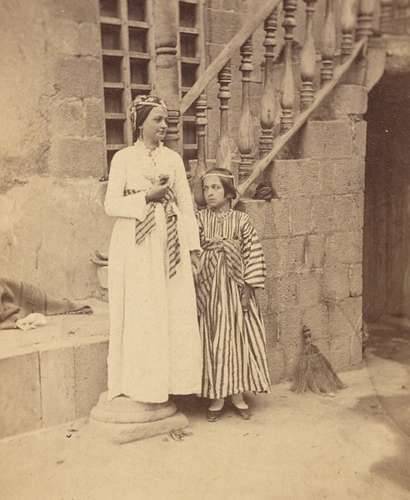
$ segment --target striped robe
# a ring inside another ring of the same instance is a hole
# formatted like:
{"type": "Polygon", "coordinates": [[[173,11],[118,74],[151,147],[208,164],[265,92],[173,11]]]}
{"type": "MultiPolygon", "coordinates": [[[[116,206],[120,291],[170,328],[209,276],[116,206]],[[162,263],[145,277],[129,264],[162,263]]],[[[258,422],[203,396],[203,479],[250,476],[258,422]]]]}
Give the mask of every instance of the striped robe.
{"type": "Polygon", "coordinates": [[[262,317],[255,298],[254,289],[263,287],[266,274],[266,269],[262,247],[247,214],[238,211],[230,210],[221,217],[216,215],[211,209],[199,211],[197,216],[200,232],[200,239],[202,251],[199,271],[196,278],[197,304],[203,353],[202,396],[214,399],[248,391],[259,392],[268,392],[270,388],[270,380],[266,356],[265,333],[262,317]],[[245,283],[252,287],[251,299],[248,312],[242,311],[240,292],[245,283]]]}

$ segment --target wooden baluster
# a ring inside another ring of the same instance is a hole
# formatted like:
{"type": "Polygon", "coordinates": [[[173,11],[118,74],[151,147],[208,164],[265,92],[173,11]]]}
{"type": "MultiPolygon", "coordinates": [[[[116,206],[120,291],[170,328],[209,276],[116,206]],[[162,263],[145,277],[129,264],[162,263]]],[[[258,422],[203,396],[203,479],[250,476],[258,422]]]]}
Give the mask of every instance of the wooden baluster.
{"type": "Polygon", "coordinates": [[[220,102],[220,133],[216,155],[216,164],[218,167],[231,169],[231,161],[232,157],[229,126],[229,101],[231,97],[230,86],[232,79],[230,61],[228,61],[218,75],[218,80],[219,90],[217,96],[220,102]]]}
{"type": "Polygon", "coordinates": [[[374,4],[374,0],[359,0],[358,14],[357,31],[357,36],[359,40],[371,36],[373,31],[373,15],[375,6],[374,4]]]}
{"type": "Polygon", "coordinates": [[[282,24],[285,31],[284,37],[285,41],[285,53],[284,72],[282,82],[282,86],[281,107],[282,109],[280,127],[282,134],[292,127],[294,120],[295,92],[295,85],[292,60],[293,31],[296,25],[295,18],[297,6],[297,0],[284,0],[284,20],[282,24]]]}
{"type": "Polygon", "coordinates": [[[180,123],[179,102],[179,76],[177,55],[178,25],[177,21],[178,17],[178,0],[169,0],[166,2],[154,2],[154,11],[153,13],[157,28],[155,32],[155,74],[156,74],[154,91],[167,102],[168,110],[168,129],[165,142],[171,148],[182,153],[182,147],[179,130],[180,123]]]}
{"type": "Polygon", "coordinates": [[[341,48],[342,60],[345,61],[349,56],[352,52],[353,48],[354,36],[354,31],[356,23],[356,0],[344,0],[342,5],[341,20],[342,37],[341,48]]]}
{"type": "Polygon", "coordinates": [[[334,68],[334,58],[336,50],[336,34],[335,11],[335,5],[334,0],[326,0],[326,7],[322,38],[322,54],[321,77],[321,81],[322,85],[333,78],[334,68]]]}
{"type": "Polygon", "coordinates": [[[241,47],[240,51],[241,55],[241,64],[239,69],[242,73],[242,95],[241,114],[239,123],[238,148],[240,153],[239,176],[240,181],[244,180],[250,173],[253,158],[252,154],[253,150],[254,142],[252,119],[250,108],[250,86],[251,74],[253,69],[252,58],[253,49],[252,48],[252,38],[250,37],[241,47]]]}
{"type": "Polygon", "coordinates": [[[275,89],[273,76],[274,64],[274,51],[276,44],[277,18],[277,7],[266,20],[264,24],[265,36],[264,44],[265,50],[264,79],[264,85],[261,103],[261,115],[260,119],[261,127],[261,133],[259,145],[259,154],[262,157],[272,149],[273,141],[273,128],[276,115],[275,89]]]}
{"type": "Polygon", "coordinates": [[[393,0],[380,0],[380,29],[382,34],[387,33],[391,33],[393,25],[393,0]]]}
{"type": "Polygon", "coordinates": [[[304,0],[306,7],[305,39],[301,54],[301,78],[302,82],[301,91],[301,108],[304,109],[308,107],[314,100],[314,87],[313,82],[315,74],[316,64],[316,53],[313,32],[313,17],[317,0],[304,0]]]}
{"type": "Polygon", "coordinates": [[[197,146],[197,155],[198,159],[197,170],[197,175],[202,175],[206,170],[206,129],[208,121],[207,118],[207,98],[206,93],[202,93],[199,97],[196,102],[196,124],[197,146]]]}

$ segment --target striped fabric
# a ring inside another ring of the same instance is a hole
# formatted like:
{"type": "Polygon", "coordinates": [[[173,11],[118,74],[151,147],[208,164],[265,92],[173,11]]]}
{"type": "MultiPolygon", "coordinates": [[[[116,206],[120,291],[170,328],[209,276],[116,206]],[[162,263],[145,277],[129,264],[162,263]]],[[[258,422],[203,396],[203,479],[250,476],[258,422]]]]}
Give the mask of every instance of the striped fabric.
{"type": "Polygon", "coordinates": [[[209,209],[198,212],[202,252],[199,272],[196,277],[197,299],[200,329],[204,356],[202,386],[202,396],[215,399],[246,391],[265,392],[270,391],[270,382],[266,356],[265,333],[262,317],[255,299],[254,288],[263,287],[266,273],[263,251],[255,231],[246,214],[231,210],[221,219],[209,209]],[[245,283],[252,287],[251,297],[248,312],[243,312],[241,302],[241,291],[245,283]]]}
{"type": "MultiPolygon", "coordinates": [[[[172,203],[175,199],[174,195],[171,189],[169,188],[166,195],[161,203],[163,204],[166,217],[167,233],[168,268],[169,279],[176,275],[177,266],[180,262],[180,246],[177,227],[177,214],[173,211],[172,203]]],[[[147,235],[152,231],[155,226],[155,214],[156,202],[150,202],[147,215],[143,221],[136,220],[135,231],[135,240],[136,244],[141,243],[147,235]]],[[[131,189],[127,189],[123,192],[125,196],[138,193],[138,191],[131,189]]]]}

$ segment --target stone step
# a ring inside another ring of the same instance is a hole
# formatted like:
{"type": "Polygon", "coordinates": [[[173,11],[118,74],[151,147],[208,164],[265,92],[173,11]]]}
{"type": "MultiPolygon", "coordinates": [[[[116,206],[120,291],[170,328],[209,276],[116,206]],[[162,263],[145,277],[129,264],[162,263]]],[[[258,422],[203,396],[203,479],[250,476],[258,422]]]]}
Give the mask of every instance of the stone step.
{"type": "Polygon", "coordinates": [[[35,330],[24,331],[16,330],[4,330],[0,332],[0,376],[1,380],[0,399],[0,439],[5,437],[48,427],[88,416],[91,409],[96,403],[101,393],[106,390],[107,371],[106,362],[108,347],[108,333],[109,325],[107,304],[99,301],[89,301],[94,311],[94,315],[69,315],[48,317],[48,324],[35,330]]]}

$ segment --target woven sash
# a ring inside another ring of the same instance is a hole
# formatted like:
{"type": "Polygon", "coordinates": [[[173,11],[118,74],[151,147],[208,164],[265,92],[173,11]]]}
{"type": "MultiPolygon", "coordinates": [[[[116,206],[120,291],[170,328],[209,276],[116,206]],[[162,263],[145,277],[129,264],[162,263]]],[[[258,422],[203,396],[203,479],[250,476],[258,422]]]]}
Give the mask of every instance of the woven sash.
{"type": "MultiPolygon", "coordinates": [[[[168,268],[169,279],[175,276],[177,267],[180,262],[180,246],[177,228],[177,215],[173,209],[172,203],[175,199],[174,195],[171,189],[168,190],[164,198],[160,203],[163,205],[166,218],[167,234],[168,268]]],[[[155,212],[156,202],[150,202],[148,206],[148,213],[143,221],[136,220],[135,231],[135,240],[136,244],[140,244],[156,225],[155,218],[155,212]]],[[[131,189],[127,189],[123,192],[125,196],[138,193],[138,191],[131,189]]]]}
{"type": "Polygon", "coordinates": [[[243,276],[244,272],[239,240],[231,239],[217,239],[215,238],[202,243],[203,252],[201,256],[200,271],[196,277],[197,291],[197,303],[199,311],[203,311],[211,292],[212,284],[217,268],[219,259],[223,258],[223,263],[226,267],[226,271],[228,278],[232,279],[240,286],[244,285],[244,280],[243,276]]]}

